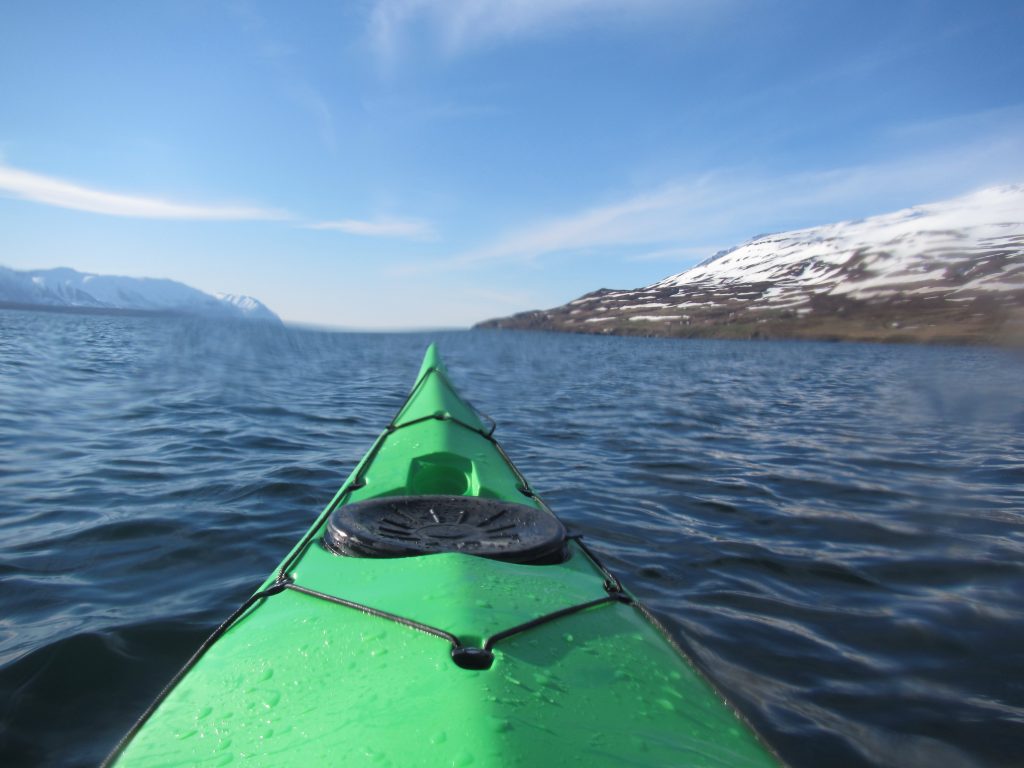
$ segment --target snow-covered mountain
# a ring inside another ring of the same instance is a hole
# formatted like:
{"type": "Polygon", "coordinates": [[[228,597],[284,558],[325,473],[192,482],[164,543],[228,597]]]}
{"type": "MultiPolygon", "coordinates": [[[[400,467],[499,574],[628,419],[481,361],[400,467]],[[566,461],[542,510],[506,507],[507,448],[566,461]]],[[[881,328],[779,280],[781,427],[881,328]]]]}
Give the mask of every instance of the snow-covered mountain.
{"type": "Polygon", "coordinates": [[[258,300],[250,296],[234,294],[217,293],[216,298],[222,303],[233,306],[248,319],[280,322],[279,317],[258,300]]]}
{"type": "Polygon", "coordinates": [[[616,291],[602,289],[553,310],[530,312],[481,324],[487,327],[517,327],[596,333],[720,337],[787,337],[975,341],[1013,340],[1024,323],[1024,186],[1004,186],[983,190],[963,197],[869,218],[757,237],[737,247],[719,253],[699,265],[640,289],[616,291]]]}
{"type": "Polygon", "coordinates": [[[0,267],[0,303],[32,306],[145,311],[223,318],[252,319],[281,323],[280,319],[259,301],[250,297],[231,295],[212,296],[182,283],[166,279],[139,278],[81,273],[69,268],[21,271],[0,267]]]}

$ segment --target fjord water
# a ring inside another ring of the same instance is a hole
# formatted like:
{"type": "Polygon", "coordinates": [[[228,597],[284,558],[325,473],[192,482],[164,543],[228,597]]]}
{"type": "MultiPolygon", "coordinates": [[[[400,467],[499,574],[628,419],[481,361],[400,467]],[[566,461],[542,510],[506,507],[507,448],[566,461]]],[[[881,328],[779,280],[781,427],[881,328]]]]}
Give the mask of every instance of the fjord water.
{"type": "Polygon", "coordinates": [[[429,341],[437,340],[459,390],[499,424],[496,437],[557,513],[595,547],[792,766],[1020,766],[1024,725],[1024,360],[1018,353],[976,348],[654,340],[519,333],[350,334],[173,319],[0,311],[0,765],[95,765],[209,632],[252,592],[305,530],[401,403],[429,341]]]}

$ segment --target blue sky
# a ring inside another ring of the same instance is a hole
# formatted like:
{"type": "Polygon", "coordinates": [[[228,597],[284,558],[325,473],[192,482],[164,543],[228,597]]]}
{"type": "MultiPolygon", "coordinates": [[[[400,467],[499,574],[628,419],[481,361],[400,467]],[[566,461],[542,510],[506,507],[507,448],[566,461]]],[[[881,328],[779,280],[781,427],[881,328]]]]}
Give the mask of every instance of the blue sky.
{"type": "Polygon", "coordinates": [[[359,329],[458,326],[520,310],[557,305],[599,287],[629,288],[649,284],[759,233],[856,218],[1024,179],[1024,9],[1020,0],[829,0],[377,0],[293,3],[198,0],[76,3],[39,1],[0,8],[0,264],[19,269],[65,266],[91,272],[173,278],[210,292],[246,293],[261,299],[288,321],[359,329]]]}

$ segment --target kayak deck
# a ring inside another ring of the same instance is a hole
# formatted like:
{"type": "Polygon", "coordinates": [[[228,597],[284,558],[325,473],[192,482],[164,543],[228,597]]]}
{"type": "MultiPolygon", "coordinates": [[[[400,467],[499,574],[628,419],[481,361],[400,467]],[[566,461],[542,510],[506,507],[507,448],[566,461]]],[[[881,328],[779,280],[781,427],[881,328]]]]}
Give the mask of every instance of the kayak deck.
{"type": "Polygon", "coordinates": [[[548,511],[490,435],[492,429],[454,390],[432,346],[408,401],[315,524],[258,592],[191,661],[111,759],[113,765],[226,765],[237,760],[276,766],[540,765],[777,766],[778,760],[577,539],[566,539],[564,562],[542,565],[507,562],[454,551],[411,557],[350,557],[337,554],[323,543],[328,517],[340,506],[395,496],[444,495],[482,497],[548,511]],[[487,652],[486,668],[467,668],[455,662],[453,648],[487,652]]]}

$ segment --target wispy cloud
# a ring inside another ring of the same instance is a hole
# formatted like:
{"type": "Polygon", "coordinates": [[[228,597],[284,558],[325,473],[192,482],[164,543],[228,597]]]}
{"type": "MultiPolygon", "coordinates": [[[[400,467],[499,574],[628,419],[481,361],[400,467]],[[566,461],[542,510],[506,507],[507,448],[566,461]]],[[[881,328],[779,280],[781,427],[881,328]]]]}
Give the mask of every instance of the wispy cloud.
{"type": "Polygon", "coordinates": [[[419,219],[407,219],[385,217],[372,220],[362,220],[348,219],[315,223],[308,227],[312,229],[341,231],[348,234],[371,237],[385,237],[419,239],[425,239],[431,237],[434,233],[433,227],[427,222],[419,219]]]}
{"type": "Polygon", "coordinates": [[[327,149],[331,155],[336,155],[338,151],[337,133],[334,116],[328,100],[308,82],[296,77],[287,88],[292,99],[303,108],[311,118],[322,143],[327,149]]]}
{"type": "MultiPolygon", "coordinates": [[[[732,247],[762,232],[801,228],[890,211],[903,207],[937,201],[989,185],[1024,181],[1024,135],[1011,132],[978,142],[905,157],[890,162],[776,176],[739,169],[668,182],[659,187],[553,219],[530,224],[428,266],[432,269],[464,270],[494,263],[526,263],[560,255],[614,252],[624,260],[675,258],[692,263],[712,255],[718,246],[701,253],[698,244],[721,243],[732,247]]],[[[410,264],[400,269],[409,273],[428,268],[421,264],[410,264]]]]}
{"type": "Polygon", "coordinates": [[[177,202],[142,196],[115,193],[85,186],[72,182],[23,170],[0,163],[0,193],[41,204],[111,216],[152,219],[203,220],[278,220],[290,218],[286,212],[254,207],[227,205],[205,205],[177,202]]]}
{"type": "Polygon", "coordinates": [[[424,25],[448,55],[455,55],[493,42],[540,34],[556,29],[594,24],[620,22],[671,9],[708,7],[708,0],[377,0],[370,16],[370,32],[372,44],[379,57],[390,62],[397,57],[412,28],[424,25]]]}
{"type": "MultiPolygon", "coordinates": [[[[107,216],[151,219],[224,221],[259,220],[296,221],[297,217],[283,211],[255,207],[224,205],[203,205],[170,201],[157,198],[109,192],[69,181],[12,167],[0,160],[0,194],[54,207],[84,211],[107,216]]],[[[357,236],[427,240],[435,236],[434,227],[425,220],[414,218],[380,217],[368,220],[350,219],[298,224],[310,229],[338,231],[357,236]]]]}
{"type": "Polygon", "coordinates": [[[671,261],[679,263],[707,258],[709,254],[713,254],[723,249],[721,245],[698,245],[692,246],[663,248],[652,251],[644,251],[627,256],[627,260],[636,262],[659,261],[671,261]]]}
{"type": "Polygon", "coordinates": [[[574,214],[537,223],[499,237],[490,243],[455,256],[448,262],[449,266],[460,267],[495,261],[528,261],[550,254],[644,243],[658,243],[684,234],[685,226],[678,215],[700,201],[702,189],[707,186],[706,182],[699,180],[689,185],[673,184],[610,204],[591,208],[574,214]]]}
{"type": "Polygon", "coordinates": [[[243,32],[250,41],[255,52],[266,64],[284,94],[307,115],[322,143],[331,155],[336,155],[338,150],[336,123],[330,102],[308,77],[303,75],[299,55],[301,48],[283,41],[277,37],[278,32],[252,3],[239,1],[229,4],[228,9],[236,17],[243,32]]]}

